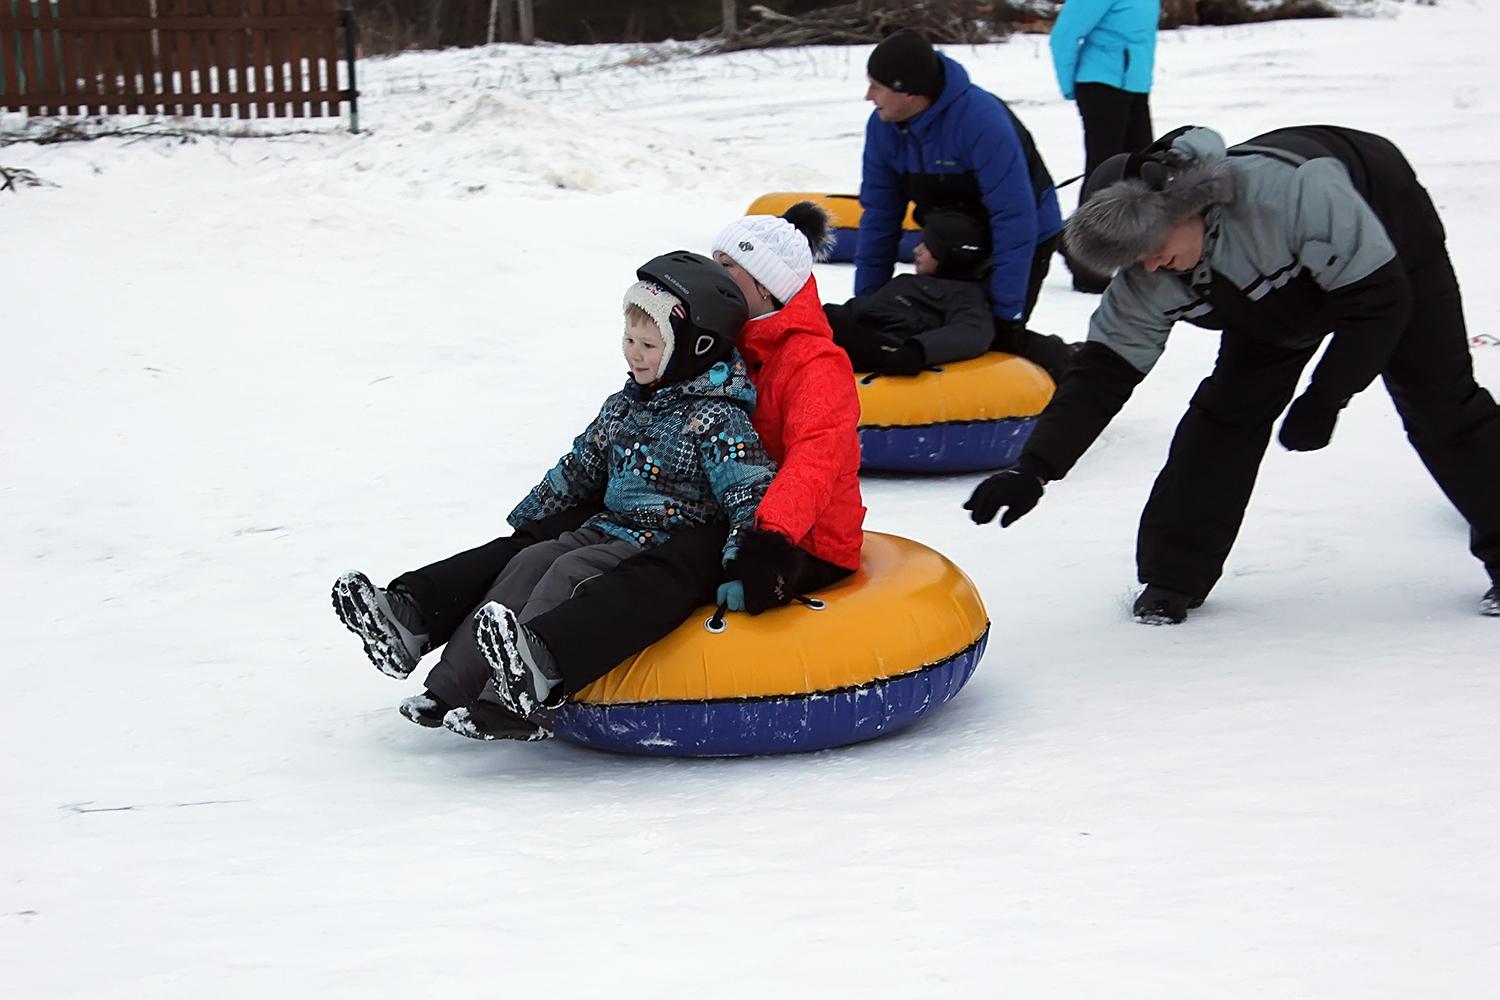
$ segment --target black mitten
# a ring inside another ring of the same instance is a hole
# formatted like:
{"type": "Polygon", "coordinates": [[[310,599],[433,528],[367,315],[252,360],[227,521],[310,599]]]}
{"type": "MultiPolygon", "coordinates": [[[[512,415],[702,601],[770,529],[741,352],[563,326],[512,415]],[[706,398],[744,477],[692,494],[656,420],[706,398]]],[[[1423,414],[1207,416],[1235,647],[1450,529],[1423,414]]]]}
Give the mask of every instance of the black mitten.
{"type": "Polygon", "coordinates": [[[738,553],[728,568],[729,575],[736,576],[743,582],[745,611],[752,615],[789,603],[796,596],[790,584],[799,560],[799,550],[780,534],[757,529],[748,532],[741,544],[738,553]]]}
{"type": "Polygon", "coordinates": [[[1310,385],[1308,390],[1291,404],[1284,418],[1278,437],[1281,444],[1288,450],[1302,452],[1320,450],[1329,444],[1340,411],[1348,400],[1329,402],[1310,385]]]}
{"type": "Polygon", "coordinates": [[[850,339],[842,345],[849,357],[855,372],[883,372],[882,364],[885,356],[889,353],[885,344],[878,340],[868,338],[850,339]]]}
{"type": "Polygon", "coordinates": [[[920,344],[914,340],[909,340],[897,347],[887,347],[882,349],[882,355],[875,370],[887,375],[910,376],[918,374],[925,366],[925,354],[920,344]]]}

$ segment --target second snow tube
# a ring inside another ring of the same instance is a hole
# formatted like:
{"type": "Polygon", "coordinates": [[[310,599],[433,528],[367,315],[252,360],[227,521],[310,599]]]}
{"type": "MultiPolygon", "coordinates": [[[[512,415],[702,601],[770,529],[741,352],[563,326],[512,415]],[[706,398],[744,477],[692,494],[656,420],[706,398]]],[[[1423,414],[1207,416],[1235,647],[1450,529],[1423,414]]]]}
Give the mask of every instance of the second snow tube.
{"type": "Polygon", "coordinates": [[[755,617],[732,613],[719,620],[707,606],[672,633],[574,695],[560,712],[553,729],[558,738],[593,748],[636,754],[697,757],[751,755],[817,750],[863,741],[904,728],[954,697],[972,675],[984,650],[989,624],[981,598],[970,579],[941,554],[913,540],[866,531],[860,571],[815,595],[822,608],[793,604],[755,617]]]}
{"type": "Polygon", "coordinates": [[[859,427],[862,470],[914,473],[957,473],[998,468],[1014,464],[1055,387],[1051,378],[1036,364],[1008,353],[992,352],[975,359],[946,364],[913,376],[857,375],[861,412],[859,427]]]}
{"type": "MultiPolygon", "coordinates": [[[[805,201],[819,205],[829,214],[831,246],[826,261],[836,263],[852,263],[855,258],[858,230],[863,210],[856,194],[827,194],[800,192],[775,192],[763,195],[753,201],[747,210],[746,215],[780,215],[794,204],[805,201]]],[[[921,239],[920,229],[912,215],[913,207],[909,205],[903,224],[897,259],[902,262],[912,262],[914,249],[921,239]]]]}

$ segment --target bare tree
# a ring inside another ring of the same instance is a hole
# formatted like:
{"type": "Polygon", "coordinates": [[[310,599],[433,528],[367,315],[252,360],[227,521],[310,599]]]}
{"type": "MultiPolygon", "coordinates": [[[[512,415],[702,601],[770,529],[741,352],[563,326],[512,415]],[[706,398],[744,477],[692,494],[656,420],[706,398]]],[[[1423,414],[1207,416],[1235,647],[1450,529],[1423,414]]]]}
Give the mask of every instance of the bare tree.
{"type": "Polygon", "coordinates": [[[736,9],[737,5],[736,0],[721,0],[721,6],[723,27],[722,31],[725,41],[733,38],[736,32],[737,13],[736,9]]]}
{"type": "Polygon", "coordinates": [[[522,44],[531,45],[535,43],[535,24],[533,0],[517,0],[519,29],[519,40],[522,44]]]}

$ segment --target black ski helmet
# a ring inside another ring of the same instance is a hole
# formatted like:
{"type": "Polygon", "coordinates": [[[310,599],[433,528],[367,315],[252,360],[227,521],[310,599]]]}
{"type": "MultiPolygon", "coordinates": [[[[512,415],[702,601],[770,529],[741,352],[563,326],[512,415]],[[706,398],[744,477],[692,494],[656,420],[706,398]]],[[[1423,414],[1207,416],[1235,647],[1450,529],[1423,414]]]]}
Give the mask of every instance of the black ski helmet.
{"type": "Polygon", "coordinates": [[[678,382],[694,377],[728,356],[733,347],[735,338],[749,318],[749,310],[743,295],[724,267],[707,256],[679,249],[653,258],[637,270],[637,278],[660,285],[682,302],[687,312],[687,320],[673,319],[673,350],[660,382],[678,382]]]}

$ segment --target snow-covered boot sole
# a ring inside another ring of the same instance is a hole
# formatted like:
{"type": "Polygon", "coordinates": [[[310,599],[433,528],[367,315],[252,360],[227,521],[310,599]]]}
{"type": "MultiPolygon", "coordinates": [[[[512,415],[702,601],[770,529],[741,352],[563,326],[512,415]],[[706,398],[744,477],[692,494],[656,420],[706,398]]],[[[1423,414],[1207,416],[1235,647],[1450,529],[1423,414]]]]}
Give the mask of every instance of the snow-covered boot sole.
{"type": "Polygon", "coordinates": [[[440,722],[443,727],[461,736],[472,739],[486,741],[506,740],[537,741],[549,738],[551,733],[506,711],[498,706],[492,706],[494,711],[486,711],[485,703],[479,703],[472,708],[460,707],[447,712],[440,722]]]}
{"type": "Polygon", "coordinates": [[[519,652],[520,625],[512,610],[496,602],[490,602],[476,612],[474,628],[477,646],[490,666],[495,688],[502,706],[527,720],[533,718],[541,706],[532,671],[519,652]]]}
{"type": "Polygon", "coordinates": [[[1482,598],[1479,607],[1480,615],[1495,617],[1500,617],[1500,584],[1490,588],[1482,598]]]}
{"type": "Polygon", "coordinates": [[[413,652],[414,645],[420,651],[420,641],[397,622],[383,595],[364,574],[352,570],[338,578],[332,589],[332,601],[335,612],[347,629],[361,639],[366,656],[380,672],[395,679],[406,679],[420,660],[420,652],[413,652]]]}
{"type": "Polygon", "coordinates": [[[405,699],[398,707],[399,714],[418,725],[427,728],[441,728],[444,723],[444,716],[452,710],[451,706],[438,700],[429,693],[425,692],[405,699]]]}

